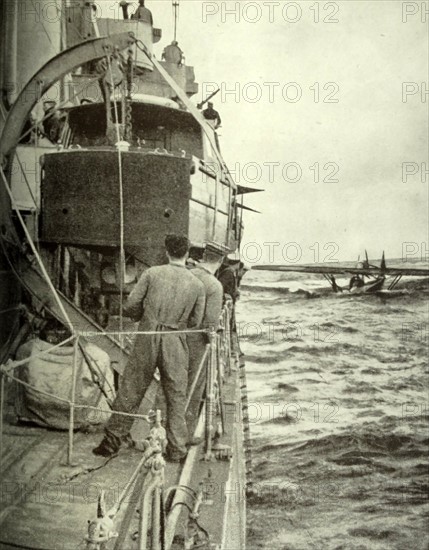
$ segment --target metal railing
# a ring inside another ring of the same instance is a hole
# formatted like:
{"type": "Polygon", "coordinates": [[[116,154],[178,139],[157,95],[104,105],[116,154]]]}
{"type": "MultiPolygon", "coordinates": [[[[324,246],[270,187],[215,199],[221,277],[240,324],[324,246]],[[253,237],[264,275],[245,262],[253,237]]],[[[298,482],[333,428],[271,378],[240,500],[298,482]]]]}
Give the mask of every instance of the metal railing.
{"type": "MultiPolygon", "coordinates": [[[[2,456],[5,406],[5,380],[8,379],[48,398],[67,404],[69,408],[68,442],[67,449],[67,465],[73,466],[74,433],[75,429],[75,410],[80,409],[95,411],[101,414],[112,414],[150,421],[149,416],[116,411],[77,402],[76,388],[80,361],[86,361],[87,357],[81,352],[81,345],[91,334],[87,332],[75,332],[72,336],[42,352],[17,361],[10,361],[0,366],[0,456],[2,456]],[[47,355],[70,344],[74,345],[70,384],[70,395],[68,399],[42,390],[14,375],[16,369],[36,359],[47,355]]],[[[162,454],[165,449],[166,436],[161,424],[160,411],[157,411],[155,425],[151,430],[142,459],[132,475],[115,507],[108,511],[103,511],[104,493],[100,492],[97,519],[89,524],[86,540],[88,549],[103,549],[107,541],[117,536],[114,527],[114,520],[126,496],[145,467],[149,470],[142,485],[141,495],[141,514],[138,537],[140,550],[148,549],[161,550],[165,547],[163,541],[164,509],[163,500],[165,463],[162,454]]],[[[186,409],[188,409],[199,378],[206,369],[206,397],[203,412],[205,416],[205,427],[204,456],[205,460],[212,460],[212,441],[216,430],[215,423],[218,412],[222,417],[221,427],[225,429],[223,417],[222,388],[225,375],[231,371],[231,324],[232,306],[228,302],[221,314],[218,330],[191,330],[168,332],[131,332],[121,331],[121,335],[153,335],[206,333],[210,337],[187,398],[186,409]]]]}

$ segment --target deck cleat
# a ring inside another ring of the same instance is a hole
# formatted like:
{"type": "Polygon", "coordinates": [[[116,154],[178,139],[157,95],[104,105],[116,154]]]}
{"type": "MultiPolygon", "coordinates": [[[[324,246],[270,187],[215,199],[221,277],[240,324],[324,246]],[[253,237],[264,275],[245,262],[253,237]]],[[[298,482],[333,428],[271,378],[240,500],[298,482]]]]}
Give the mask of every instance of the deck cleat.
{"type": "Polygon", "coordinates": [[[119,535],[114,529],[114,523],[112,517],[111,518],[106,510],[105,501],[105,494],[103,490],[99,495],[97,511],[97,518],[92,521],[88,521],[88,534],[85,538],[87,545],[87,550],[103,550],[106,548],[106,544],[112,539],[118,537],[119,535]]]}
{"type": "Polygon", "coordinates": [[[230,446],[217,443],[212,447],[212,451],[216,459],[216,460],[225,461],[229,461],[231,460],[233,455],[232,451],[232,447],[230,446]]]}

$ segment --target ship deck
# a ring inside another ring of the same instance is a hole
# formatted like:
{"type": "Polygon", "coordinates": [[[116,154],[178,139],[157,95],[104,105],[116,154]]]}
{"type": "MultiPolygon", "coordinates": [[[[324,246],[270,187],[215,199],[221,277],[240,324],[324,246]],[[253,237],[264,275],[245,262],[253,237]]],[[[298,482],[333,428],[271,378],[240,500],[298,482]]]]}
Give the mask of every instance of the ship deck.
{"type": "MultiPolygon", "coordinates": [[[[0,513],[0,549],[24,548],[28,550],[74,550],[88,547],[85,539],[89,521],[96,518],[98,495],[104,489],[107,509],[116,504],[120,495],[142,458],[142,453],[134,448],[123,448],[116,457],[108,459],[94,456],[91,451],[103,437],[101,427],[87,433],[75,432],[72,466],[67,465],[67,433],[33,426],[16,424],[10,394],[7,401],[3,439],[2,474],[2,493],[0,513]]],[[[232,461],[214,460],[209,462],[203,461],[203,445],[191,448],[184,465],[167,463],[165,470],[165,488],[177,485],[187,485],[198,491],[201,482],[209,483],[210,500],[201,506],[199,523],[210,535],[210,542],[221,546],[225,530],[226,512],[230,520],[244,521],[239,511],[244,501],[235,497],[230,499],[235,505],[227,505],[228,486],[238,493],[240,468],[243,462],[241,441],[234,441],[241,427],[236,405],[240,402],[237,374],[235,370],[224,386],[224,399],[226,430],[219,443],[233,447],[236,451],[232,461]]],[[[120,535],[108,543],[107,548],[132,550],[139,547],[134,534],[138,532],[141,485],[143,480],[143,473],[128,494],[115,520],[115,528],[120,535]]],[[[180,505],[173,508],[167,519],[167,535],[172,533],[173,548],[183,547],[184,526],[187,515],[185,507],[180,505]]],[[[148,434],[148,424],[138,419],[133,426],[133,437],[143,440],[148,434]]],[[[175,502],[186,500],[184,491],[177,491],[175,502]]],[[[156,393],[149,397],[148,403],[156,397],[156,393]]],[[[203,431],[202,417],[198,428],[203,431]]],[[[145,402],[139,412],[144,412],[145,402]]]]}

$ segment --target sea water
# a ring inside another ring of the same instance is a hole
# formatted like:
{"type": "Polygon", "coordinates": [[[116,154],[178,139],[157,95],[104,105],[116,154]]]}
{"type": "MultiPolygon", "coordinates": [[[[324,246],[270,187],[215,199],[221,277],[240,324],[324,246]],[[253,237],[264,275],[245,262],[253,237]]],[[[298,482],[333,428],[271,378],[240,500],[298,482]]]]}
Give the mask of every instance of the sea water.
{"type": "Polygon", "coordinates": [[[238,328],[247,369],[250,425],[253,442],[253,495],[248,502],[248,548],[292,550],[322,549],[421,550],[428,548],[429,477],[427,455],[429,438],[428,351],[428,306],[429,288],[427,279],[407,279],[400,284],[404,292],[383,296],[333,294],[321,277],[304,274],[251,272],[244,278],[240,300],[237,305],[238,328]]]}

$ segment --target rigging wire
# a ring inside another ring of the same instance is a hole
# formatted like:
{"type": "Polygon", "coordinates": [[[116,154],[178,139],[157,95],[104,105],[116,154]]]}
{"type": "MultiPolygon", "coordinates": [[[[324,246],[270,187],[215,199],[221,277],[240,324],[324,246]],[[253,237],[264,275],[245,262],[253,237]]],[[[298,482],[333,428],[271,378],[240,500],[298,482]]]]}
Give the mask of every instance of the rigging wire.
{"type": "Polygon", "coordinates": [[[2,315],[13,312],[21,310],[21,307],[19,306],[14,306],[0,311],[0,315],[2,315]]]}
{"type": "MultiPolygon", "coordinates": [[[[104,386],[107,385],[109,390],[113,392],[113,388],[100,367],[97,360],[86,350],[84,346],[80,343],[79,346],[87,364],[92,374],[92,362],[96,364],[97,376],[101,376],[103,380],[103,385],[99,381],[93,380],[97,385],[107,400],[109,406],[111,406],[109,397],[105,391],[104,386]]],[[[0,244],[3,250],[4,255],[10,266],[14,274],[24,287],[25,289],[25,285],[22,280],[20,274],[16,271],[15,267],[9,258],[5,247],[4,246],[3,239],[0,238],[0,244]]],[[[21,305],[1,311],[0,310],[0,315],[17,310],[21,310],[22,306],[21,305]]],[[[58,345],[53,347],[48,351],[52,351],[57,348],[64,345],[73,339],[71,336],[70,338],[58,345]]],[[[46,351],[40,354],[40,356],[44,355],[46,351]]],[[[32,359],[38,356],[32,355],[32,359]]]]}
{"type": "Polygon", "coordinates": [[[123,169],[121,145],[120,144],[121,138],[119,129],[118,108],[115,97],[114,90],[114,81],[111,60],[108,54],[107,61],[112,84],[113,98],[113,103],[115,115],[115,126],[117,138],[118,161],[119,181],[120,230],[120,255],[119,260],[120,266],[120,288],[119,321],[119,337],[120,345],[123,346],[123,338],[122,334],[123,330],[123,288],[125,272],[124,274],[126,268],[125,263],[124,236],[124,209],[123,186],[123,169]]]}
{"type": "MultiPolygon", "coordinates": [[[[39,22],[41,25],[51,45],[53,45],[52,40],[44,25],[43,21],[43,17],[39,17],[39,22]]],[[[37,15],[38,12],[35,5],[34,0],[31,0],[31,3],[34,10],[37,15]]],[[[37,18],[36,16],[36,20],[37,22],[37,18]]],[[[56,1],[55,4],[56,6],[56,1]]]]}
{"type": "Polygon", "coordinates": [[[3,168],[0,167],[0,172],[3,183],[11,201],[11,203],[16,211],[17,216],[21,224],[28,243],[35,257],[43,275],[56,301],[63,316],[65,322],[68,326],[71,334],[75,334],[75,330],[73,325],[57,292],[38,252],[24,220],[18,208],[4,172],[3,168]]]}
{"type": "Polygon", "coordinates": [[[41,119],[34,124],[19,137],[18,142],[20,142],[26,137],[34,130],[37,130],[37,127],[45,121],[52,116],[53,112],[55,112],[63,108],[68,106],[80,95],[96,81],[99,81],[101,75],[96,75],[98,76],[90,78],[86,85],[81,89],[76,91],[71,98],[62,102],[55,106],[55,109],[47,114],[41,119]]]}

